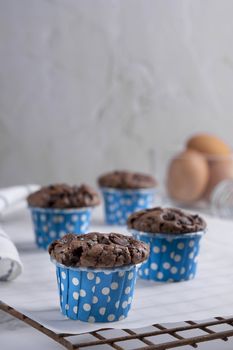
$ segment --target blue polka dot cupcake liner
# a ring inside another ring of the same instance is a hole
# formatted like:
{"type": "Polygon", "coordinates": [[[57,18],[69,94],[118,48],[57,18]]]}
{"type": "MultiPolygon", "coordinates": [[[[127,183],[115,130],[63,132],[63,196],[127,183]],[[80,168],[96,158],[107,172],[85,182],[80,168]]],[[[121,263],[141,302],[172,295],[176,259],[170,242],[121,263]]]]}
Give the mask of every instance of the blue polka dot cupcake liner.
{"type": "Polygon", "coordinates": [[[145,189],[125,190],[109,188],[100,188],[104,199],[105,219],[106,223],[112,225],[125,225],[128,218],[133,212],[144,209],[151,208],[154,203],[155,193],[155,189],[145,189]]]}
{"type": "Polygon", "coordinates": [[[137,274],[137,269],[136,265],[113,269],[107,269],[75,268],[67,267],[58,263],[53,261],[56,265],[56,271],[58,288],[60,299],[60,308],[63,315],[70,319],[93,323],[104,322],[112,322],[122,320],[126,318],[131,307],[134,292],[134,288],[137,274]]]}
{"type": "Polygon", "coordinates": [[[92,208],[86,207],[88,208],[66,209],[37,208],[31,207],[30,206],[31,215],[33,223],[36,240],[36,243],[39,248],[47,249],[50,243],[56,239],[60,239],[67,233],[83,234],[87,232],[90,224],[92,208]]]}
{"type": "Polygon", "coordinates": [[[139,278],[161,282],[177,282],[189,280],[194,278],[196,274],[198,257],[200,246],[200,240],[205,232],[203,231],[193,233],[189,233],[177,235],[165,234],[157,234],[155,235],[150,233],[140,232],[136,230],[129,230],[135,238],[150,244],[150,253],[149,257],[140,267],[138,272],[139,278]]]}

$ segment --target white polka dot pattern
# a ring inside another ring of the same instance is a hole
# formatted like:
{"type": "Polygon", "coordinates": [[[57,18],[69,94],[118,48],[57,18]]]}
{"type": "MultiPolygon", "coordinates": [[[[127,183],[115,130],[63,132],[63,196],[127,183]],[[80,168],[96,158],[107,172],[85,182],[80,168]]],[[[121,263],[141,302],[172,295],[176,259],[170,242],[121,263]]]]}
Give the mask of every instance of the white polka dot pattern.
{"type": "Polygon", "coordinates": [[[181,274],[184,274],[185,272],[185,268],[183,266],[181,269],[181,274]]]}
{"type": "Polygon", "coordinates": [[[93,296],[92,303],[94,304],[98,303],[98,297],[97,296],[93,296]]]}
{"type": "Polygon", "coordinates": [[[140,278],[157,281],[176,281],[187,280],[195,277],[200,243],[202,235],[200,233],[194,234],[189,237],[184,235],[176,236],[165,237],[148,234],[142,234],[135,230],[131,230],[135,238],[142,240],[150,245],[150,255],[148,260],[143,263],[139,269],[138,274],[140,278]]]}
{"type": "Polygon", "coordinates": [[[118,288],[118,283],[114,282],[110,284],[112,285],[110,286],[112,290],[114,290],[118,288]]]}
{"type": "Polygon", "coordinates": [[[61,238],[67,233],[65,231],[61,230],[59,232],[59,238],[61,238]]]}
{"type": "Polygon", "coordinates": [[[79,280],[78,279],[74,277],[73,279],[72,277],[72,282],[74,286],[77,286],[79,284],[79,280]]]}
{"type": "Polygon", "coordinates": [[[150,268],[153,270],[157,270],[158,269],[158,265],[155,263],[151,263],[150,268]]]}
{"type": "Polygon", "coordinates": [[[108,321],[112,322],[113,320],[114,322],[115,316],[114,314],[110,314],[108,317],[108,321]]]}
{"type": "Polygon", "coordinates": [[[73,292],[73,298],[76,300],[78,300],[79,296],[79,293],[77,292],[73,292]]]}
{"type": "Polygon", "coordinates": [[[81,297],[85,297],[86,295],[86,291],[84,289],[80,289],[80,295],[81,297]]]}
{"type": "Polygon", "coordinates": [[[194,240],[191,240],[189,243],[189,247],[193,247],[195,243],[194,240]]]}
{"type": "Polygon", "coordinates": [[[83,306],[83,309],[86,311],[90,311],[91,309],[91,305],[87,303],[86,302],[83,306]]]}
{"type": "Polygon", "coordinates": [[[185,243],[180,242],[182,243],[178,243],[177,248],[181,250],[183,250],[185,245],[183,244],[185,243]]]}
{"type": "Polygon", "coordinates": [[[154,246],[153,249],[154,254],[155,253],[159,253],[160,252],[160,248],[158,246],[154,246]]]}
{"type": "Polygon", "coordinates": [[[125,294],[129,294],[130,292],[130,287],[127,287],[125,290],[125,294]]]}
{"type": "MultiPolygon", "coordinates": [[[[46,220],[46,215],[42,214],[40,216],[40,220],[43,222],[47,221],[46,220]]],[[[35,216],[34,217],[35,219],[35,216]]]]}
{"type": "Polygon", "coordinates": [[[94,273],[90,272],[87,274],[87,278],[90,280],[93,280],[94,278],[94,273]]]}
{"type": "Polygon", "coordinates": [[[63,270],[61,273],[61,275],[62,279],[66,279],[66,274],[63,270]]]}
{"type": "Polygon", "coordinates": [[[118,190],[102,188],[103,198],[104,196],[105,213],[106,223],[110,224],[121,225],[125,225],[129,215],[138,210],[145,209],[151,207],[153,203],[154,199],[155,191],[154,189],[150,189],[142,191],[138,190],[129,190],[131,191],[123,190],[118,190]]]}
{"type": "Polygon", "coordinates": [[[177,262],[181,261],[181,255],[178,255],[178,254],[174,256],[174,260],[177,262]]]}
{"type": "Polygon", "coordinates": [[[75,222],[78,220],[78,216],[76,215],[72,215],[71,219],[74,223],[75,222]]]}
{"type": "Polygon", "coordinates": [[[190,252],[192,253],[189,253],[189,259],[193,259],[194,257],[194,252],[190,252]]]}
{"type": "Polygon", "coordinates": [[[128,276],[128,278],[130,281],[133,277],[134,276],[132,272],[130,272],[128,276]]]}
{"type": "Polygon", "coordinates": [[[119,277],[123,277],[125,273],[124,271],[121,271],[118,273],[119,277]]]}
{"type": "Polygon", "coordinates": [[[108,295],[110,291],[111,290],[107,287],[106,287],[102,289],[102,294],[104,295],[108,295]]]}
{"type": "Polygon", "coordinates": [[[97,271],[88,271],[57,267],[57,275],[58,285],[60,289],[60,300],[62,313],[69,318],[89,322],[113,322],[126,317],[130,309],[133,295],[136,275],[136,267],[130,267],[130,271],[119,271],[108,273],[97,271]],[[96,281],[100,282],[97,285],[96,281]]]}
{"type": "Polygon", "coordinates": [[[125,300],[122,304],[122,308],[124,309],[128,306],[128,302],[126,301],[125,300]]]}
{"type": "Polygon", "coordinates": [[[104,315],[106,311],[106,308],[104,307],[100,308],[99,311],[100,315],[104,315]]]}
{"type": "Polygon", "coordinates": [[[81,221],[84,222],[86,221],[87,217],[85,214],[82,214],[81,217],[81,221]]]}
{"type": "Polygon", "coordinates": [[[157,275],[158,279],[162,279],[163,277],[163,273],[162,272],[158,272],[157,275]]]}
{"type": "Polygon", "coordinates": [[[174,266],[170,269],[172,274],[176,274],[177,272],[177,267],[174,266]]]}
{"type": "Polygon", "coordinates": [[[64,236],[68,231],[70,232],[79,234],[87,232],[89,226],[91,215],[91,208],[86,208],[81,210],[79,209],[73,209],[68,211],[65,209],[52,209],[30,208],[33,222],[36,239],[36,243],[40,248],[47,249],[49,245],[53,240],[58,239],[64,236]]]}
{"type": "Polygon", "coordinates": [[[165,262],[164,264],[163,262],[163,268],[166,270],[170,269],[170,263],[169,262],[165,262]]]}
{"type": "Polygon", "coordinates": [[[49,230],[49,236],[54,239],[56,236],[56,232],[51,230],[50,232],[49,230]]]}

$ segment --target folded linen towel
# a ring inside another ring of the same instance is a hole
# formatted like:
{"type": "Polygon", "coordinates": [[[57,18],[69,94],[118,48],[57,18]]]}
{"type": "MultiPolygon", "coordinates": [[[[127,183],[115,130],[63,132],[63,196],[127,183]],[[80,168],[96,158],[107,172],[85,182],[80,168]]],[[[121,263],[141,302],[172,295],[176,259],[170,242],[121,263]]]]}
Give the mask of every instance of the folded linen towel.
{"type": "Polygon", "coordinates": [[[0,228],[0,281],[7,281],[15,279],[17,276],[21,274],[23,266],[21,261],[17,250],[14,244],[10,239],[8,235],[0,228]]]}
{"type": "MultiPolygon", "coordinates": [[[[10,239],[6,232],[0,227],[0,281],[9,281],[14,279],[21,274],[23,267],[22,263],[19,256],[18,252],[14,244],[10,239]]],[[[0,189],[0,215],[2,215],[6,209],[10,209],[13,205],[21,201],[26,199],[29,194],[37,190],[40,187],[36,185],[28,185],[26,186],[17,186],[6,188],[0,189]]]]}
{"type": "Polygon", "coordinates": [[[28,195],[33,192],[37,190],[39,187],[38,185],[25,185],[23,186],[16,186],[5,188],[0,189],[0,214],[2,214],[6,209],[10,209],[10,207],[14,205],[23,200],[25,200],[28,195]]]}

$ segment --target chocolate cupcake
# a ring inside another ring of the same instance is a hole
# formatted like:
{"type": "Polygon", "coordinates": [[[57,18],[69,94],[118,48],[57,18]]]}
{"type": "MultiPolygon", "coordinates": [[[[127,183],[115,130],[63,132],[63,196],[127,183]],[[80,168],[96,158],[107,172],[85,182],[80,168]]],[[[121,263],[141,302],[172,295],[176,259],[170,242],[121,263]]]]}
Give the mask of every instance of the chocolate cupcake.
{"type": "Polygon", "coordinates": [[[99,195],[90,187],[86,185],[76,186],[71,186],[64,184],[56,184],[54,185],[46,186],[28,196],[27,200],[31,213],[38,247],[46,249],[53,240],[63,237],[67,231],[77,234],[81,234],[87,232],[90,222],[92,208],[100,203],[99,195]]]}
{"type": "Polygon", "coordinates": [[[99,177],[98,182],[103,195],[105,207],[105,218],[107,224],[124,225],[126,222],[129,215],[136,211],[141,209],[150,208],[153,204],[155,192],[155,188],[157,184],[155,179],[152,176],[145,174],[126,171],[115,171],[103,175],[99,177]]]}
{"type": "Polygon", "coordinates": [[[61,312],[69,318],[89,322],[109,322],[116,321],[126,318],[130,309],[134,291],[134,286],[136,278],[136,265],[144,261],[149,256],[149,249],[148,245],[131,237],[115,233],[104,234],[94,232],[81,235],[68,234],[61,239],[53,242],[49,247],[49,252],[51,259],[56,265],[57,280],[60,298],[60,304],[61,312]]]}
{"type": "Polygon", "coordinates": [[[140,239],[150,244],[150,254],[149,259],[139,268],[139,276],[144,279],[159,281],[182,281],[191,279],[195,277],[197,265],[197,261],[200,245],[200,241],[206,229],[206,222],[198,215],[193,215],[176,208],[165,208],[155,207],[155,208],[139,211],[133,214],[129,217],[127,222],[128,228],[135,238],[140,239]]]}

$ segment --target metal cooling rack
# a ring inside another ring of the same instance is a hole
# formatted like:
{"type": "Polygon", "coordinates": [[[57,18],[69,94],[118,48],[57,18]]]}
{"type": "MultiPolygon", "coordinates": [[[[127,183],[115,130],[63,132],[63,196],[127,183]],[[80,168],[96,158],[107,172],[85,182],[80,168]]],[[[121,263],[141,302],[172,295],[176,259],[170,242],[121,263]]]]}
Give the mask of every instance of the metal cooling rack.
{"type": "Polygon", "coordinates": [[[170,349],[186,345],[189,345],[196,349],[199,343],[210,341],[218,339],[223,341],[227,341],[229,337],[233,337],[233,317],[226,318],[220,317],[216,317],[212,320],[199,323],[192,321],[185,321],[182,326],[167,328],[163,325],[157,324],[150,326],[148,331],[127,329],[117,330],[118,335],[109,337],[110,328],[100,329],[96,331],[84,334],[89,336],[85,342],[83,336],[78,342],[79,334],[60,334],[52,331],[6,304],[0,301],[0,310],[5,312],[22,321],[46,335],[65,347],[67,350],[83,349],[90,347],[108,345],[110,349],[124,350],[124,345],[128,342],[137,341],[138,346],[134,347],[134,349],[147,350],[155,349],[160,350],[170,349]],[[201,335],[190,336],[190,330],[191,331],[195,331],[201,335]],[[164,336],[168,337],[171,340],[164,342],[164,336]]]}

